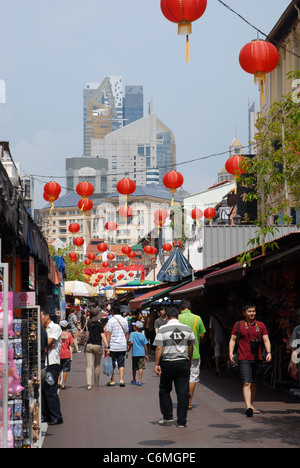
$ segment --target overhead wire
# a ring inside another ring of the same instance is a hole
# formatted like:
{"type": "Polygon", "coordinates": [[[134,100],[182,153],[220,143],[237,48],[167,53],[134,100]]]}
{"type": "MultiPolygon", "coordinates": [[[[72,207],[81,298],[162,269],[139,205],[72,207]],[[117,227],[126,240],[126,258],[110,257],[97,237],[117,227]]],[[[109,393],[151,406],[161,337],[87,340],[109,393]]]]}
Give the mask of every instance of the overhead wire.
{"type": "Polygon", "coordinates": [[[273,38],[270,38],[270,36],[262,31],[251,23],[239,13],[237,12],[231,7],[222,0],[216,0],[222,5],[241,19],[247,24],[254,29],[259,33],[264,36],[268,39],[271,39],[273,43],[277,44],[278,47],[282,48],[288,53],[295,56],[295,57],[300,58],[300,55],[299,55],[293,51],[289,50],[285,45],[277,41],[273,38]]]}

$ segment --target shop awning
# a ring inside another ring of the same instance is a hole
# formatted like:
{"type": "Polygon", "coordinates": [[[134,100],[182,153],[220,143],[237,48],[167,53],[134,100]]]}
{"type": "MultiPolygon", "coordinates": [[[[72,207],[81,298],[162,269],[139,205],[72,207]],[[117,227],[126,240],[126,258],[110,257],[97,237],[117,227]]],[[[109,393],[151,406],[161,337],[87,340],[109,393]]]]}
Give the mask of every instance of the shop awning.
{"type": "Polygon", "coordinates": [[[166,284],[162,287],[157,289],[153,289],[149,292],[130,301],[129,304],[131,309],[135,310],[145,306],[167,295],[179,285],[175,285],[166,284]]]}
{"type": "Polygon", "coordinates": [[[212,285],[220,283],[224,283],[232,281],[237,281],[241,280],[244,275],[245,270],[243,265],[239,263],[235,263],[231,265],[204,276],[205,281],[208,285],[212,285]]]}
{"type": "Polygon", "coordinates": [[[178,296],[186,294],[187,295],[190,293],[195,292],[199,292],[199,290],[204,289],[206,281],[205,278],[201,278],[190,282],[185,285],[178,288],[169,293],[171,297],[179,295],[178,296]]]}

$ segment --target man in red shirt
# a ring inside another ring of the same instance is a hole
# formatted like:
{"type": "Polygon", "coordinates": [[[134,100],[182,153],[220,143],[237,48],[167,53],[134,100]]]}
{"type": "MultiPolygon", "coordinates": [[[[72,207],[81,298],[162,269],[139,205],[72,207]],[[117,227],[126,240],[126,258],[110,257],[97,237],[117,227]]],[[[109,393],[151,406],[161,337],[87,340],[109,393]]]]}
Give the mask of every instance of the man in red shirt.
{"type": "Polygon", "coordinates": [[[270,362],[272,358],[271,353],[271,346],[267,330],[265,324],[256,320],[256,307],[252,304],[245,304],[242,309],[245,320],[235,323],[229,345],[229,358],[234,365],[234,353],[239,333],[238,352],[239,367],[243,385],[243,394],[246,406],[246,415],[249,417],[253,416],[253,413],[259,414],[259,411],[255,409],[254,402],[257,386],[256,381],[260,374],[262,367],[262,346],[264,345],[267,353],[266,358],[266,362],[270,362]],[[239,330],[240,323],[240,332],[239,330]]]}

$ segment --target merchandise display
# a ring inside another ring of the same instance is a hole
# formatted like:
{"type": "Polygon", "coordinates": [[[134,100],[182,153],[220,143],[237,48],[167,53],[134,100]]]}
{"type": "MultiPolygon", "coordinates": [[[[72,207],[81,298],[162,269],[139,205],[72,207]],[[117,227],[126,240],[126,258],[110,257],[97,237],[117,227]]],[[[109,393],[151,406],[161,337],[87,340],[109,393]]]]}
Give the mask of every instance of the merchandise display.
{"type": "Polygon", "coordinates": [[[0,347],[0,448],[33,448],[39,439],[40,425],[40,352],[39,348],[40,332],[40,324],[39,307],[22,308],[22,317],[13,318],[13,293],[9,292],[8,309],[8,333],[4,334],[3,292],[0,296],[0,347]],[[4,370],[7,358],[7,395],[4,395],[4,370]],[[3,413],[7,411],[7,428],[4,422],[3,413]],[[4,335],[9,336],[6,344],[4,335]],[[7,430],[7,437],[4,437],[4,430],[7,430]]]}

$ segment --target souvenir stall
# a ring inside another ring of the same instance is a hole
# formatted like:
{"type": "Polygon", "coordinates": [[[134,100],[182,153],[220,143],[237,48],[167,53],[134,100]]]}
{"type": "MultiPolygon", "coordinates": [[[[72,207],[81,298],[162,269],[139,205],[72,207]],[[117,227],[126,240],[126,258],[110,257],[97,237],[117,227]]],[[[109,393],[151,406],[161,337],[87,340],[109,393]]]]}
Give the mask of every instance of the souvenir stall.
{"type": "Polygon", "coordinates": [[[8,282],[6,278],[8,270],[8,265],[0,264],[4,272],[3,290],[0,294],[0,421],[0,448],[32,448],[40,446],[41,404],[41,391],[40,387],[41,375],[40,365],[41,361],[39,342],[40,342],[40,312],[38,306],[17,303],[18,310],[21,309],[22,313],[18,314],[18,318],[14,318],[14,294],[8,290],[8,282]]]}

